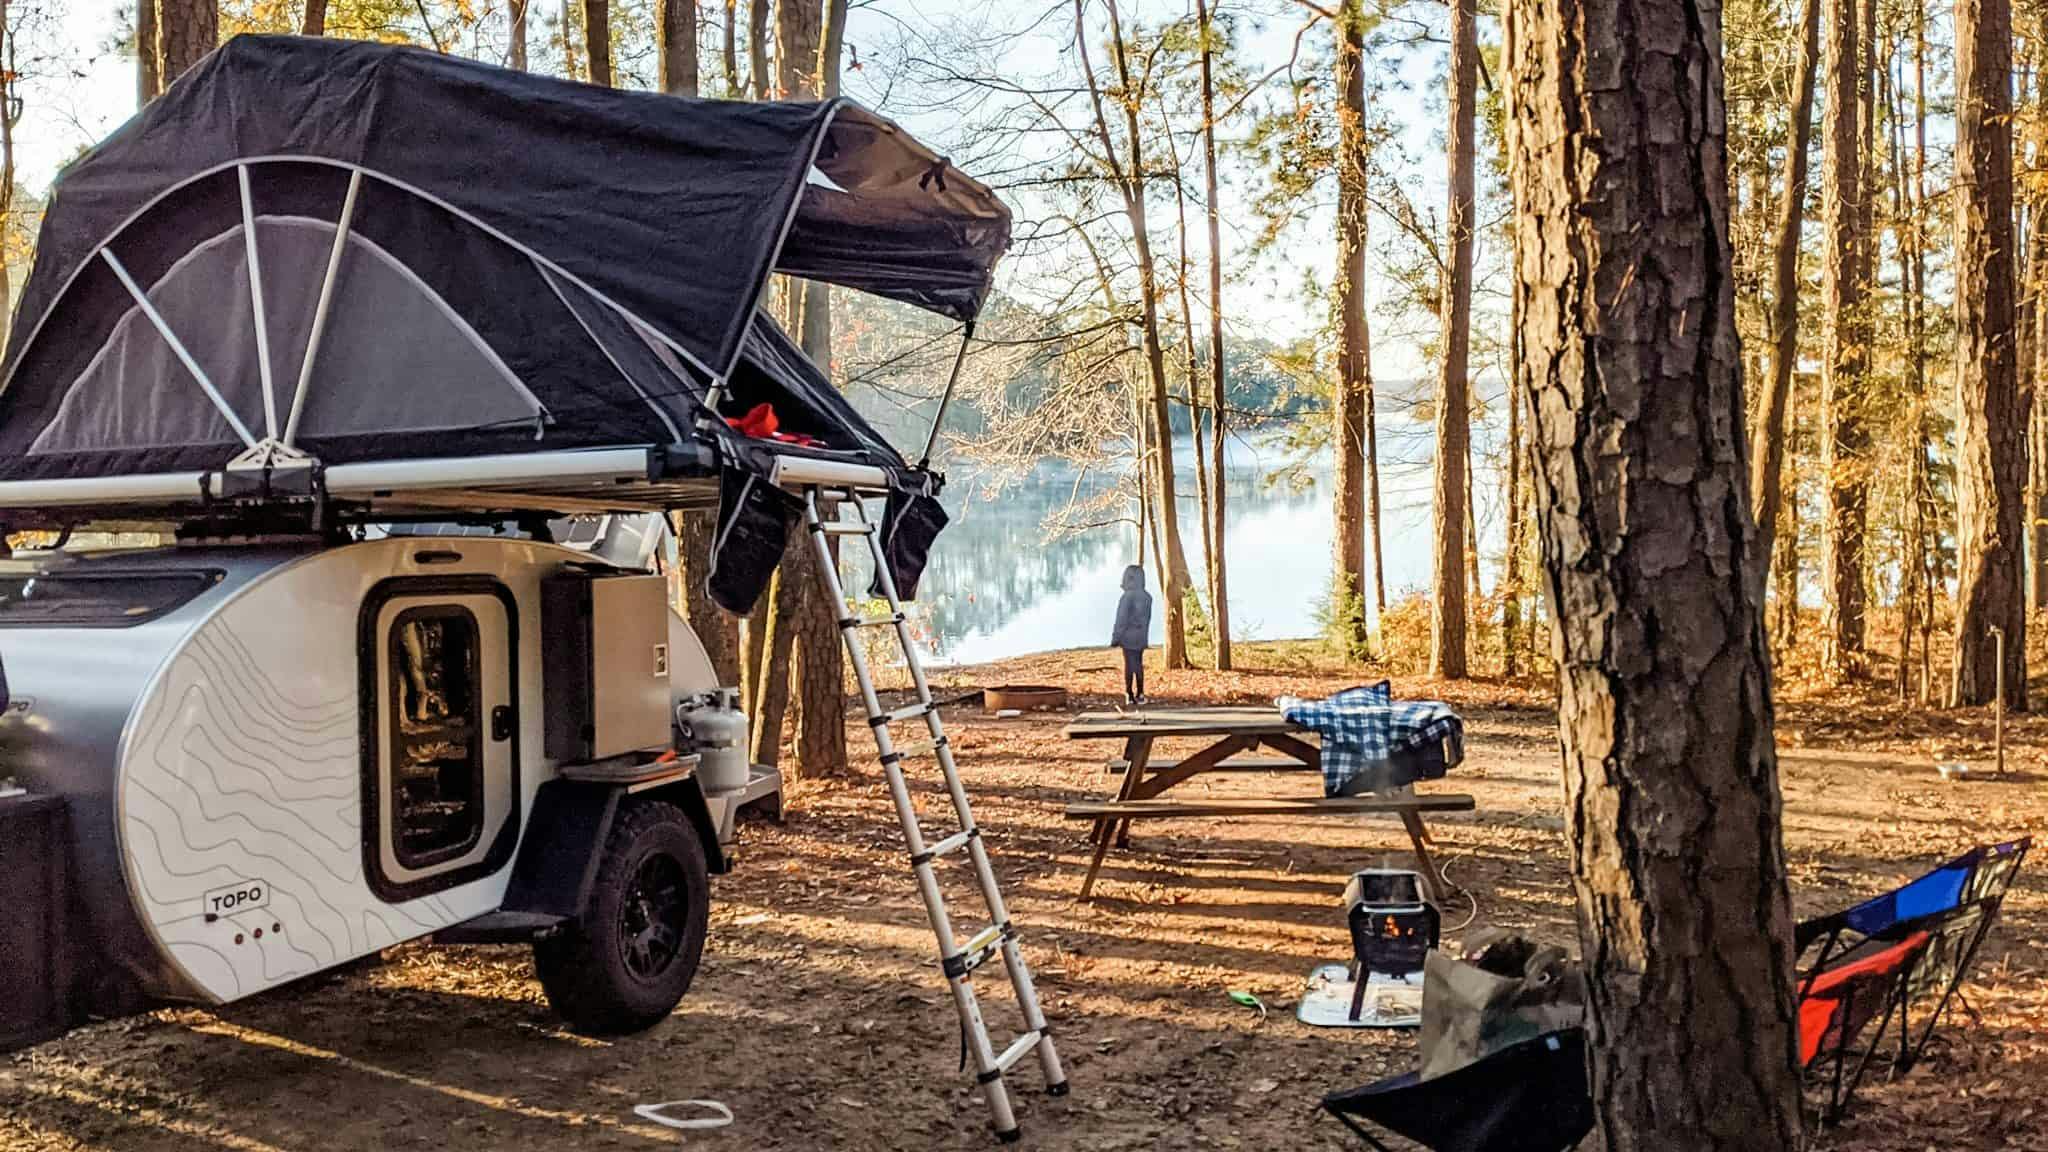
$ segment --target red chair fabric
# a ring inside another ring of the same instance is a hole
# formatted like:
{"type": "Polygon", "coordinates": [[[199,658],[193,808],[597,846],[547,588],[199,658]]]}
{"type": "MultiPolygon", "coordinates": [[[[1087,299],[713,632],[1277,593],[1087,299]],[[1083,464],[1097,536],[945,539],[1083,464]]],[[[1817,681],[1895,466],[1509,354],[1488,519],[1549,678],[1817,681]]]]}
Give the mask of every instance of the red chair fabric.
{"type": "Polygon", "coordinates": [[[1901,974],[1917,960],[1932,938],[1929,932],[1917,931],[1900,941],[1863,957],[1825,969],[1811,977],[1803,987],[1798,1013],[1801,1066],[1811,1066],[1820,1056],[1839,1052],[1884,1008],[1888,999],[1895,994],[1901,974]]]}

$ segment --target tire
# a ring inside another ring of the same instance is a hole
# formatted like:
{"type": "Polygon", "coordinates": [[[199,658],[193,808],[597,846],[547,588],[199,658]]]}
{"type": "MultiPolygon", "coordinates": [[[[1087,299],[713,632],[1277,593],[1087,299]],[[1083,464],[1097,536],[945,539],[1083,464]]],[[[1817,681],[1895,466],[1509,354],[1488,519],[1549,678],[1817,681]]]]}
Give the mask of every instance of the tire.
{"type": "Polygon", "coordinates": [[[605,842],[588,903],[575,928],[535,944],[535,971],[552,1006],[575,1031],[604,1035],[644,1030],[668,1016],[689,988],[700,962],[708,924],[709,887],[704,853],[696,830],[681,809],[663,802],[639,802],[621,809],[605,842]]]}

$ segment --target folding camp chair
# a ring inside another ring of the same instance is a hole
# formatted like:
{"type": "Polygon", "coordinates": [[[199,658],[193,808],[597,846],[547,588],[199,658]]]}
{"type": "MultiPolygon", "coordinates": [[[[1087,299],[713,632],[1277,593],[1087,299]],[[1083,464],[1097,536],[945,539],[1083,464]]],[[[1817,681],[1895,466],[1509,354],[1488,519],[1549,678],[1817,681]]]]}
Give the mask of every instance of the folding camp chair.
{"type": "Polygon", "coordinates": [[[1426,1081],[1415,1071],[1324,1098],[1321,1106],[1342,1121],[1375,1150],[1392,1152],[1366,1125],[1372,1124],[1438,1152],[1562,1152],[1575,1147],[1593,1127],[1593,1112],[1586,1077],[1585,1032],[1575,1028],[1548,1033],[1497,1051],[1475,1062],[1426,1081]]]}
{"type": "Polygon", "coordinates": [[[1817,944],[1817,957],[1805,970],[1807,980],[1846,959],[1862,959],[1883,944],[1895,943],[1921,930],[1931,938],[1903,979],[1900,1048],[1894,1070],[1904,1072],[1920,1058],[1950,1000],[1956,997],[1980,946],[1997,919],[2003,898],[2031,846],[2031,838],[1975,848],[1901,887],[1840,912],[1801,923],[1795,931],[1795,952],[1802,957],[1817,944]],[[1936,997],[1935,1006],[1916,1027],[1904,1018],[1911,1004],[1928,995],[1936,997]]]}
{"type": "Polygon", "coordinates": [[[1828,1094],[1820,1118],[1824,1125],[1839,1121],[1896,1017],[1902,1046],[1911,1033],[1905,1014],[1909,996],[1907,976],[1924,954],[1934,936],[1924,929],[1894,943],[1876,945],[1836,964],[1810,973],[1801,983],[1797,1016],[1800,1062],[1810,1079],[1821,1078],[1828,1094]],[[1855,1045],[1872,1019],[1880,1017],[1875,1031],[1860,1050],[1855,1045]],[[1856,1057],[1854,1072],[1844,1077],[1851,1056],[1856,1057]]]}

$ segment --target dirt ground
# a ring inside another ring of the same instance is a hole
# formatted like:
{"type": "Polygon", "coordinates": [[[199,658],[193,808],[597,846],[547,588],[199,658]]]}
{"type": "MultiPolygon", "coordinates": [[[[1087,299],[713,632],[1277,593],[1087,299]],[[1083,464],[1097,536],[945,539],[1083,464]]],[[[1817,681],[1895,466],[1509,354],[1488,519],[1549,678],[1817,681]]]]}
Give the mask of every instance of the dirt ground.
{"type": "MultiPolygon", "coordinates": [[[[272,1152],[317,1149],[980,1149],[993,1147],[971,1079],[957,1073],[958,1032],[878,772],[859,733],[853,780],[795,788],[785,825],[748,825],[738,870],[715,881],[710,943],[694,988],[674,1017],[644,1035],[601,1042],[565,1033],[544,1003],[523,949],[403,947],[372,964],[215,1012],[181,1008],[93,1027],[0,1061],[0,1149],[272,1152]],[[700,1096],[725,1101],[737,1116],[729,1129],[681,1135],[636,1119],[634,1104],[700,1096]]],[[[1138,826],[1130,854],[1113,854],[1092,903],[1078,903],[1084,825],[1062,820],[1061,806],[1112,786],[1101,765],[1111,748],[1061,739],[1062,713],[998,720],[955,708],[953,737],[1074,1084],[1070,1097],[1046,1098],[1033,1065],[1014,1075],[1028,1149],[1351,1148],[1357,1142],[1314,1106],[1321,1095],[1411,1067],[1413,1033],[1311,1030],[1291,1017],[1306,973],[1348,953],[1338,897],[1351,870],[1409,860],[1398,822],[1387,818],[1199,820],[1138,826]],[[1231,988],[1263,997],[1269,1017],[1233,1003],[1231,988]]],[[[1936,759],[1985,759],[1989,715],[1905,713],[1874,696],[1780,702],[1787,837],[1797,911],[1811,915],[1883,889],[1976,842],[2048,832],[2048,719],[2016,722],[2008,777],[1946,785],[1932,770],[1936,759]]],[[[1892,1151],[2048,1148],[2048,889],[2040,856],[2021,877],[1959,1010],[1925,1062],[1897,1083],[1867,1085],[1850,1122],[1820,1138],[1820,1148],[1892,1151]]],[[[1472,792],[1478,811],[1431,820],[1451,879],[1472,894],[1447,900],[1445,924],[1509,925],[1560,943],[1574,943],[1552,709],[1545,686],[1396,684],[1402,695],[1448,694],[1468,718],[1468,762],[1431,789],[1472,792]]],[[[1306,645],[1241,647],[1252,672],[1151,674],[1158,703],[1266,702],[1279,692],[1326,693],[1358,677],[1321,667],[1306,645]]],[[[945,675],[954,684],[1054,682],[1079,690],[1071,711],[1106,705],[1118,675],[1103,652],[1069,652],[945,675]]],[[[1213,793],[1316,789],[1307,777],[1214,777],[1213,793]]],[[[978,978],[992,1021],[1015,1027],[1006,984],[994,965],[978,978]]]]}

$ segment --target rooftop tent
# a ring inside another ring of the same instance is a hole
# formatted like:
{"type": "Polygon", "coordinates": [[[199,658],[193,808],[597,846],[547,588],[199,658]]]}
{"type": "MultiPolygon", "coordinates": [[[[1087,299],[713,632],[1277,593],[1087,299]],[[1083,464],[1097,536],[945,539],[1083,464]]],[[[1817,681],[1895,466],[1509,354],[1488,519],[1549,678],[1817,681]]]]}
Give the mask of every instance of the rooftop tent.
{"type": "Polygon", "coordinates": [[[849,101],[757,103],[692,99],[583,85],[408,48],[324,39],[244,35],[228,42],[60,177],[22,306],[5,365],[11,375],[44,318],[98,248],[171,191],[210,172],[259,159],[287,157],[344,167],[434,201],[551,266],[647,324],[687,360],[721,378],[735,363],[753,303],[771,268],[903,300],[964,321],[975,316],[986,296],[993,264],[1009,243],[1010,214],[990,191],[920,145],[898,126],[849,101]]]}
{"type": "Polygon", "coordinates": [[[233,39],[59,177],[0,372],[0,518],[18,526],[67,508],[184,511],[222,494],[222,469],[310,457],[327,493],[396,510],[424,473],[436,477],[435,505],[485,513],[605,511],[710,502],[725,472],[770,477],[779,459],[816,456],[877,469],[893,490],[928,493],[935,485],[865,423],[756,304],[773,270],[872,292],[966,321],[978,312],[1009,234],[1009,213],[992,194],[886,120],[849,102],[745,104],[596,88],[400,47],[292,37],[233,39]],[[703,415],[710,396],[729,417],[765,399],[805,445],[747,439],[703,415]]]}

